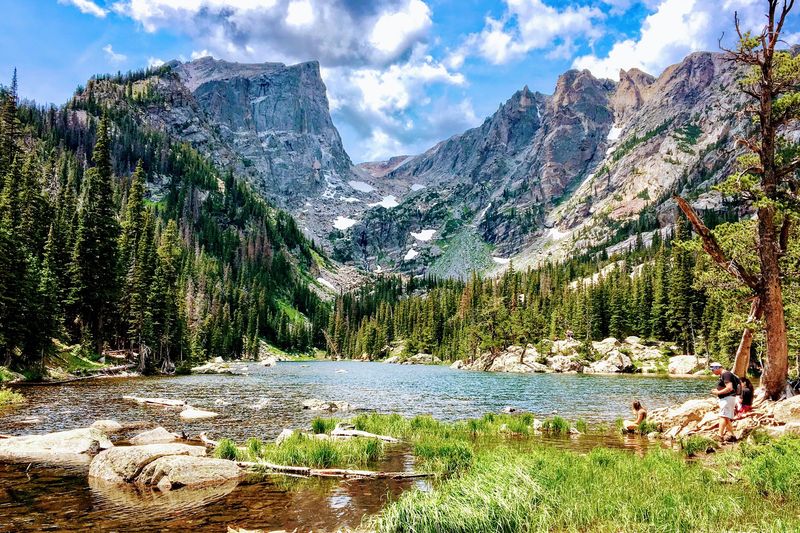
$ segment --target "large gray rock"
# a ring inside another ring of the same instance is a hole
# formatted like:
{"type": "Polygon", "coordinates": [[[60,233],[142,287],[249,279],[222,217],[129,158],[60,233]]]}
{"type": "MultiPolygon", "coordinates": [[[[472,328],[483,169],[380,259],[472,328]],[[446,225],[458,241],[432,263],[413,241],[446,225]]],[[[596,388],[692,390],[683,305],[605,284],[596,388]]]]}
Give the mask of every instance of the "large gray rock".
{"type": "Polygon", "coordinates": [[[90,455],[106,449],[113,449],[113,445],[105,433],[96,428],[82,428],[72,430],[39,435],[30,435],[0,439],[0,459],[11,461],[25,461],[32,460],[55,464],[64,463],[76,463],[87,462],[91,459],[90,455]]]}
{"type": "Polygon", "coordinates": [[[670,374],[681,375],[689,375],[704,368],[706,362],[704,358],[699,358],[693,355],[678,355],[669,358],[668,370],[670,374]]]}
{"type": "Polygon", "coordinates": [[[775,403],[773,411],[773,417],[778,423],[785,424],[796,422],[800,422],[800,394],[775,403]]]}
{"type": "Polygon", "coordinates": [[[164,428],[160,426],[154,429],[140,433],[130,439],[130,443],[133,445],[161,444],[174,442],[178,440],[178,437],[164,428]]]}
{"type": "Polygon", "coordinates": [[[635,369],[631,359],[628,355],[619,352],[616,348],[612,348],[607,354],[605,358],[599,361],[595,362],[584,368],[584,372],[591,373],[618,373],[631,372],[635,369]]]}
{"type": "Polygon", "coordinates": [[[233,461],[203,457],[183,455],[171,455],[158,458],[146,465],[136,479],[136,484],[148,486],[156,486],[163,491],[185,486],[195,486],[221,483],[240,478],[241,470],[233,461]]]}
{"type": "Polygon", "coordinates": [[[108,449],[98,454],[91,462],[88,476],[102,479],[107,481],[120,483],[134,482],[145,467],[152,462],[162,457],[181,455],[197,457],[206,457],[206,447],[179,444],[152,444],[139,446],[121,446],[108,449]]]}
{"type": "Polygon", "coordinates": [[[563,355],[559,355],[548,358],[548,365],[554,372],[561,373],[571,373],[583,371],[583,365],[571,357],[563,355]]]}

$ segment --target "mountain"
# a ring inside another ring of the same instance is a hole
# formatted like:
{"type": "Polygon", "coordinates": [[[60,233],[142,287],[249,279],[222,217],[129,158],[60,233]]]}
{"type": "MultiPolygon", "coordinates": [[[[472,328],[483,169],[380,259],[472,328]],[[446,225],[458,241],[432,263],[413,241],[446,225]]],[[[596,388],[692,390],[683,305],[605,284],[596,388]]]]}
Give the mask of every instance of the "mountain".
{"type": "Polygon", "coordinates": [[[246,180],[264,197],[292,214],[305,234],[325,246],[330,233],[346,229],[369,208],[370,204],[392,206],[410,189],[402,183],[377,179],[353,165],[331,120],[326,90],[317,61],[288,66],[280,63],[240,64],[205,57],[189,62],[171,62],[138,80],[123,83],[111,78],[93,79],[78,96],[79,101],[94,99],[109,105],[126,107],[143,123],[172,137],[189,143],[223,169],[229,169],[246,180]],[[133,103],[126,95],[143,95],[133,103]]]}
{"type": "Polygon", "coordinates": [[[420,187],[397,208],[369,210],[334,247],[335,257],[372,270],[377,267],[464,277],[471,269],[499,269],[511,259],[526,265],[604,244],[614,244],[640,231],[653,231],[674,221],[673,192],[688,194],[699,209],[720,209],[722,200],[708,189],[730,170],[734,157],[732,137],[743,127],[735,115],[744,100],[736,87],[737,68],[719,53],[693,53],[655,77],[635,69],[620,72],[620,82],[596,78],[588,71],[569,71],[559,78],[552,96],[532,92],[526,87],[516,93],[480,126],[441,142],[384,174],[381,179],[417,183],[420,187]]]}

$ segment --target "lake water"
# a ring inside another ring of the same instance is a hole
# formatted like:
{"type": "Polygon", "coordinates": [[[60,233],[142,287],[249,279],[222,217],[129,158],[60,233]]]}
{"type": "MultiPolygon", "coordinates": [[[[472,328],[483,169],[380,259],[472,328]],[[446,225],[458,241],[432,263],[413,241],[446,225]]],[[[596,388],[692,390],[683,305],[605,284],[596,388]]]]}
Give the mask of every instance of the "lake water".
{"type": "MultiPolygon", "coordinates": [[[[630,401],[639,398],[650,410],[707,394],[713,383],[707,380],[638,376],[605,376],[544,374],[522,375],[458,371],[438,366],[407,366],[352,362],[291,362],[268,368],[249,364],[248,375],[219,375],[87,380],[66,385],[19,387],[28,399],[27,404],[0,413],[0,433],[17,434],[57,431],[85,426],[98,419],[155,422],[172,431],[183,431],[192,436],[204,430],[213,438],[227,436],[240,441],[252,436],[271,440],[285,427],[305,427],[318,414],[301,409],[304,399],[343,400],[365,410],[407,415],[428,414],[443,420],[470,418],[511,406],[547,417],[556,412],[569,419],[583,418],[591,422],[610,421],[628,414],[630,401]],[[121,399],[124,394],[179,399],[220,413],[217,419],[189,423],[179,420],[178,410],[143,406],[121,399]]],[[[183,489],[166,494],[150,491],[122,490],[87,481],[85,469],[65,469],[0,463],[0,531],[72,530],[77,531],[225,531],[227,526],[308,531],[353,527],[414,484],[408,481],[294,481],[280,477],[193,492],[183,489]]],[[[548,439],[549,444],[583,451],[598,445],[641,449],[648,444],[640,439],[595,435],[548,439]]],[[[381,469],[413,470],[413,459],[400,452],[389,455],[381,469]]]]}

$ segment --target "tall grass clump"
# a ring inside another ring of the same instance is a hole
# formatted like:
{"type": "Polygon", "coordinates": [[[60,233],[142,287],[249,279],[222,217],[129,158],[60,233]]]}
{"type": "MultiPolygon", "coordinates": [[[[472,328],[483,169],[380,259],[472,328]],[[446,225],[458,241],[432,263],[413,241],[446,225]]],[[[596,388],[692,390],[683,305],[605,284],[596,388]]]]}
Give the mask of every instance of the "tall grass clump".
{"type": "Polygon", "coordinates": [[[474,457],[472,447],[465,442],[455,440],[431,439],[415,444],[413,451],[415,456],[420,459],[425,470],[443,475],[451,475],[470,467],[474,457]]]}
{"type": "Polygon", "coordinates": [[[234,442],[227,438],[223,438],[218,443],[213,452],[215,458],[231,460],[239,460],[240,456],[240,452],[234,442]]]}
{"type": "Polygon", "coordinates": [[[560,434],[565,434],[569,433],[571,427],[569,422],[565,419],[559,416],[556,416],[550,419],[546,419],[543,423],[542,427],[542,431],[551,433],[560,434]]]}
{"type": "Polygon", "coordinates": [[[336,426],[338,420],[331,418],[323,418],[317,417],[312,420],[311,426],[313,433],[318,434],[329,434],[336,426]]]}
{"type": "Polygon", "coordinates": [[[8,389],[4,388],[0,388],[0,406],[12,405],[24,403],[25,399],[23,395],[15,391],[8,389]]]}
{"type": "Polygon", "coordinates": [[[645,419],[637,425],[636,432],[641,435],[645,436],[651,433],[659,431],[659,425],[656,423],[645,419]]]}
{"type": "Polygon", "coordinates": [[[687,464],[680,455],[670,450],[654,450],[642,457],[627,452],[598,448],[585,455],[549,447],[538,447],[525,454],[517,453],[502,448],[484,452],[475,457],[473,466],[459,475],[442,481],[430,491],[412,490],[405,493],[378,516],[373,526],[380,532],[411,532],[428,531],[442,533],[537,531],[659,531],[668,532],[719,531],[792,531],[800,529],[800,516],[786,511],[745,484],[719,484],[717,473],[700,464],[687,464]]]}
{"type": "Polygon", "coordinates": [[[262,449],[261,456],[268,461],[280,464],[318,468],[340,467],[345,468],[366,466],[380,458],[383,453],[383,443],[375,439],[354,439],[342,440],[320,439],[297,433],[278,445],[266,446],[262,449]]]}

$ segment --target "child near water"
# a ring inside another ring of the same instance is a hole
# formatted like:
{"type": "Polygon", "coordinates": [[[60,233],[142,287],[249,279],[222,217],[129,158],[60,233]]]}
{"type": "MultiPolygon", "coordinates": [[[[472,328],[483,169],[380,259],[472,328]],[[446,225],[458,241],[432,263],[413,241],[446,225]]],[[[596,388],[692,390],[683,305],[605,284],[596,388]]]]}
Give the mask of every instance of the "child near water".
{"type": "Polygon", "coordinates": [[[627,420],[623,421],[623,426],[626,431],[635,431],[642,422],[647,418],[647,412],[638,399],[632,402],[632,410],[636,420],[627,420]]]}

